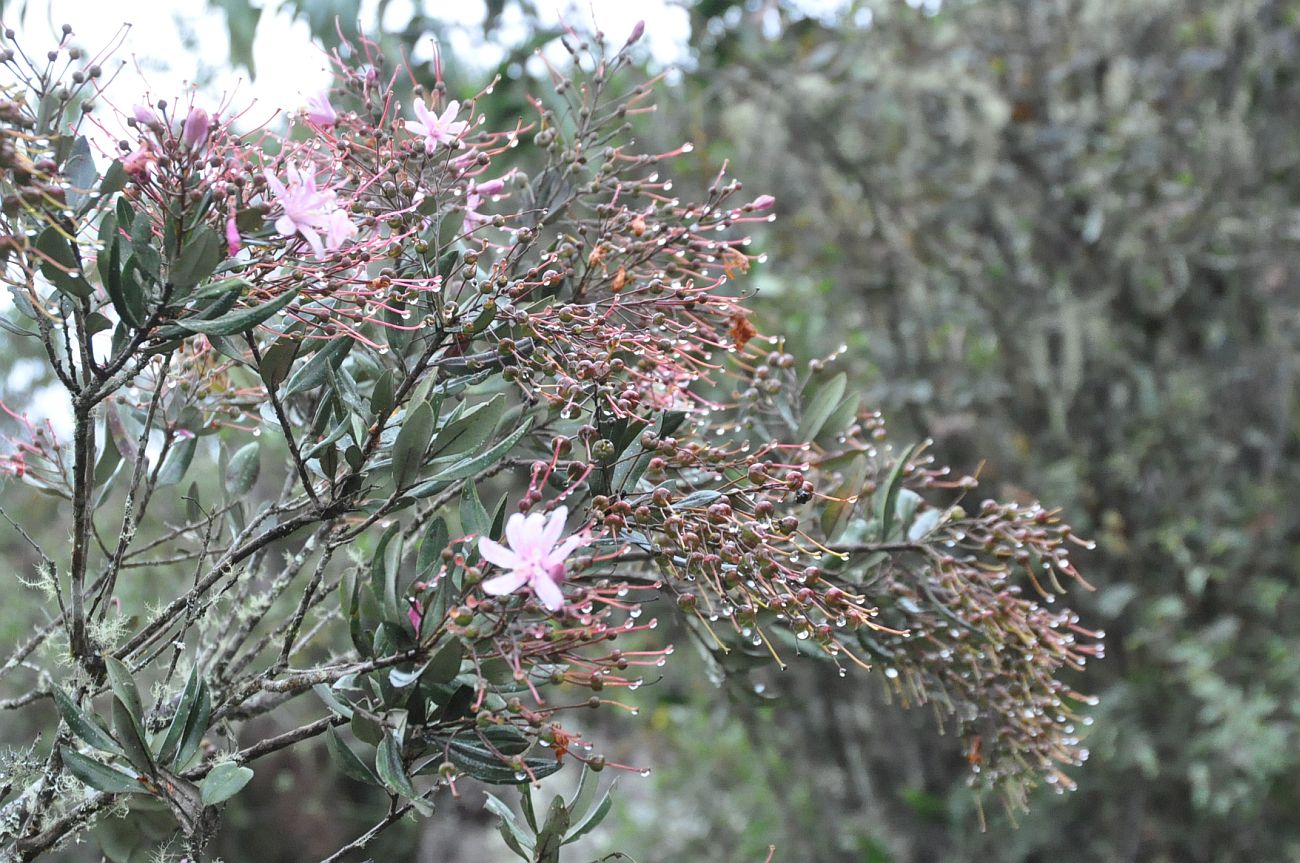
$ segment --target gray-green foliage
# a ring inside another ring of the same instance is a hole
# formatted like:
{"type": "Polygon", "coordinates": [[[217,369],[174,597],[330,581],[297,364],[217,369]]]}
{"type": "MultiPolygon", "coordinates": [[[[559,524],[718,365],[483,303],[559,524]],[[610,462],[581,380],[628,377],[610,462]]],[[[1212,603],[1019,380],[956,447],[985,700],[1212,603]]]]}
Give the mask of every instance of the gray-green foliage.
{"type": "MultiPolygon", "coordinates": [[[[986,479],[1073,503],[1066,511],[1099,541],[1088,567],[1099,589],[1091,604],[1107,631],[1111,655],[1096,671],[1103,703],[1078,793],[1040,803],[1018,831],[976,835],[964,819],[938,831],[907,789],[954,795],[954,811],[969,810],[962,785],[944,791],[966,765],[881,734],[877,746],[829,742],[819,757],[791,757],[793,770],[834,774],[863,759],[899,777],[879,794],[894,805],[860,828],[888,839],[901,860],[963,852],[984,859],[1287,859],[1300,852],[1295,752],[1300,752],[1300,633],[1291,589],[1300,518],[1289,500],[1299,473],[1295,406],[1297,243],[1299,5],[1293,2],[1208,3],[1191,0],[992,0],[938,3],[935,15],[887,2],[850,4],[842,18],[817,21],[789,3],[775,39],[718,2],[696,9],[696,115],[686,122],[711,158],[735,155],[749,187],[776,194],[780,219],[765,239],[772,258],[763,286],[773,318],[802,327],[805,343],[825,352],[842,340],[874,380],[874,403],[937,441],[937,450],[961,462],[987,458],[986,479]]],[[[825,800],[804,823],[829,836],[849,814],[825,800]]],[[[825,730],[826,716],[809,714],[806,728],[825,730]]]]}

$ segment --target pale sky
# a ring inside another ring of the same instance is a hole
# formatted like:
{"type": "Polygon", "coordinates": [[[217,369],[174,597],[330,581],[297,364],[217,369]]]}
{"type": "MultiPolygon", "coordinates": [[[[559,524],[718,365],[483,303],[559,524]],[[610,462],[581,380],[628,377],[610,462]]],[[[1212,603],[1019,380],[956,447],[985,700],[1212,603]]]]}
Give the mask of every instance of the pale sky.
{"type": "MultiPolygon", "coordinates": [[[[43,51],[63,22],[73,25],[78,44],[93,53],[109,41],[124,21],[132,26],[116,57],[133,61],[110,91],[118,104],[130,104],[150,89],[155,97],[176,95],[196,80],[211,80],[210,95],[234,94],[233,104],[245,105],[254,99],[269,111],[301,107],[306,96],[330,81],[323,55],[311,42],[308,25],[274,9],[281,4],[269,2],[258,27],[253,51],[258,77],[250,83],[245,72],[231,70],[225,14],[204,0],[116,3],[85,0],[9,0],[5,24],[15,29],[29,51],[43,51]],[[186,37],[192,38],[196,51],[186,47],[186,37]]],[[[657,60],[668,65],[682,58],[690,28],[686,11],[668,0],[556,0],[540,3],[543,23],[569,22],[582,27],[594,23],[614,41],[630,32],[638,19],[646,19],[645,45],[657,60]]],[[[451,2],[435,1],[424,5],[454,29],[444,53],[449,56],[473,58],[485,68],[495,63],[502,51],[481,41],[482,1],[451,2]]],[[[413,0],[393,0],[385,13],[384,28],[400,28],[412,14],[413,0]]],[[[505,18],[498,41],[506,46],[526,32],[522,23],[505,18]]],[[[378,0],[363,0],[361,22],[373,22],[378,0]]],[[[416,61],[432,55],[432,41],[417,47],[416,61]]]]}

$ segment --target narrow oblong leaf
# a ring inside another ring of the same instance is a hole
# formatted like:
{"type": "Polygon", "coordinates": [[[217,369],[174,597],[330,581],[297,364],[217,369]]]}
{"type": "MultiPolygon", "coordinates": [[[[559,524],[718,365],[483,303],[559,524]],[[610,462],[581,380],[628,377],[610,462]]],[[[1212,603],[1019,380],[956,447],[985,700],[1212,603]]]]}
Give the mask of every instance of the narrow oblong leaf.
{"type": "Polygon", "coordinates": [[[284,393],[286,397],[318,387],[328,379],[330,369],[340,366],[355,342],[350,338],[340,338],[330,343],[310,357],[305,364],[290,376],[284,387],[284,393]]]}
{"type": "Polygon", "coordinates": [[[176,324],[189,331],[207,335],[226,336],[244,333],[261,324],[283,309],[297,297],[298,292],[295,288],[263,304],[231,311],[211,319],[204,319],[195,317],[180,319],[176,324]]]}
{"type": "Polygon", "coordinates": [[[449,533],[445,520],[440,517],[435,517],[427,528],[417,556],[417,575],[423,575],[440,562],[441,552],[447,547],[449,540],[449,533]]]}
{"type": "Polygon", "coordinates": [[[300,343],[297,339],[289,338],[280,338],[262,352],[258,371],[264,383],[270,388],[275,389],[285,380],[292,366],[293,361],[299,350],[300,343]]]}
{"type": "Polygon", "coordinates": [[[401,760],[400,745],[391,733],[385,733],[378,747],[376,755],[376,770],[384,786],[392,792],[411,799],[417,798],[417,794],[407,775],[401,760]]]}
{"type": "Polygon", "coordinates": [[[159,471],[156,486],[163,487],[177,484],[182,480],[192,461],[197,447],[197,436],[191,435],[180,439],[170,450],[159,471]]]}
{"type": "MultiPolygon", "coordinates": [[[[478,743],[460,739],[450,741],[448,745],[448,757],[455,766],[472,777],[488,784],[516,784],[521,781],[516,770],[505,764],[493,753],[478,743]]],[[[563,766],[552,757],[527,756],[522,760],[525,766],[538,780],[557,772],[563,766]]]]}
{"type": "Polygon", "coordinates": [[[531,417],[504,439],[489,449],[478,455],[464,459],[435,474],[430,481],[444,482],[473,476],[502,459],[524,435],[530,430],[532,422],[531,417]]]}
{"type": "Polygon", "coordinates": [[[477,449],[492,435],[506,408],[504,396],[498,394],[487,401],[477,404],[454,417],[439,431],[431,446],[431,455],[455,455],[477,449]]]}
{"type": "Polygon", "coordinates": [[[205,682],[200,678],[198,682],[195,704],[187,720],[180,744],[172,762],[172,769],[182,769],[198,752],[211,718],[211,698],[205,682]]]}
{"type": "Polygon", "coordinates": [[[560,849],[563,843],[563,837],[569,828],[571,815],[562,796],[556,795],[553,799],[543,826],[537,837],[536,859],[537,863],[558,863],[560,849]]]}
{"type": "Polygon", "coordinates": [[[463,534],[485,535],[490,527],[490,518],[478,495],[475,483],[467,482],[463,486],[459,504],[459,510],[463,534]]]}
{"type": "Polygon", "coordinates": [[[113,721],[115,734],[121,745],[124,753],[133,766],[143,774],[152,775],[155,769],[154,762],[137,719],[132,715],[130,707],[124,703],[120,697],[114,696],[112,704],[113,721]]]}
{"type": "Polygon", "coordinates": [[[138,793],[146,790],[139,777],[90,758],[66,746],[59,746],[59,752],[65,766],[74,776],[86,785],[106,793],[138,793]]]}
{"type": "Polygon", "coordinates": [[[58,228],[50,226],[39,235],[36,242],[36,248],[43,257],[40,264],[41,274],[61,292],[78,299],[87,299],[92,296],[93,290],[82,274],[80,266],[68,240],[58,228]]]}
{"type": "Polygon", "coordinates": [[[392,465],[395,488],[405,488],[418,474],[432,438],[436,419],[431,405],[427,402],[422,402],[407,413],[399,431],[392,450],[392,465]]]}
{"type": "Polygon", "coordinates": [[[894,521],[899,493],[902,487],[902,480],[903,474],[910,460],[923,448],[923,444],[914,444],[903,452],[891,470],[882,495],[878,516],[880,520],[880,541],[887,541],[894,521]]]}
{"type": "Polygon", "coordinates": [[[525,860],[532,861],[532,852],[535,848],[533,837],[522,829],[509,805],[490,793],[485,792],[487,801],[484,807],[501,819],[500,830],[508,845],[525,860]]]}
{"type": "Polygon", "coordinates": [[[187,725],[197,706],[201,689],[203,685],[196,665],[192,669],[180,696],[177,707],[158,750],[158,760],[163,763],[171,763],[179,748],[187,725]]]}
{"type": "Polygon", "coordinates": [[[108,731],[92,715],[82,711],[62,688],[56,686],[51,690],[58,712],[73,734],[97,749],[119,754],[122,752],[121,747],[108,731]]]}
{"type": "Polygon", "coordinates": [[[122,700],[137,724],[141,724],[143,715],[141,699],[138,688],[129,670],[121,661],[111,656],[104,657],[110,685],[115,695],[122,700]]]}
{"type": "Polygon", "coordinates": [[[803,443],[815,439],[839,404],[844,395],[847,384],[847,374],[841,372],[820,387],[805,406],[802,418],[796,433],[796,441],[803,443]]]}
{"type": "Polygon", "coordinates": [[[74,142],[69,156],[64,166],[63,173],[68,182],[67,199],[69,207],[75,210],[90,198],[98,176],[89,144],[85,136],[78,136],[74,142]]]}
{"type": "Polygon", "coordinates": [[[344,774],[357,781],[376,786],[382,786],[382,782],[376,774],[338,735],[332,728],[326,731],[327,747],[331,755],[335,760],[344,774]]]}

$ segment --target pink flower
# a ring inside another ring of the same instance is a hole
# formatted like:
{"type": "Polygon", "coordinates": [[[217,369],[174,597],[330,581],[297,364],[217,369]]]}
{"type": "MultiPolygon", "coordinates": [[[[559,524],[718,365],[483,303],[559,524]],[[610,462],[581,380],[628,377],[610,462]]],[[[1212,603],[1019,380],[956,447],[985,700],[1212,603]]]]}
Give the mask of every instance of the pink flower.
{"type": "Polygon", "coordinates": [[[353,223],[344,209],[339,208],[334,210],[330,215],[326,230],[326,246],[331,249],[340,248],[344,243],[357,235],[358,227],[353,223]]]}
{"type": "Polygon", "coordinates": [[[196,108],[191,109],[183,124],[182,133],[182,142],[190,149],[199,149],[206,141],[210,132],[211,120],[207,112],[201,108],[196,108]]]}
{"type": "Polygon", "coordinates": [[[769,209],[775,204],[775,198],[767,193],[756,198],[750,205],[753,210],[757,211],[761,211],[769,209]]]}
{"type": "Polygon", "coordinates": [[[235,214],[232,212],[227,220],[225,232],[228,248],[228,254],[232,256],[238,253],[242,246],[240,234],[238,228],[235,214]]]}
{"type": "Polygon", "coordinates": [[[577,533],[557,544],[564,530],[568,512],[567,507],[559,506],[548,517],[541,513],[526,515],[515,513],[506,521],[505,532],[510,548],[505,547],[485,537],[479,539],[479,551],[486,561],[509,571],[483,582],[482,587],[485,593],[499,596],[515,592],[527,585],[547,609],[554,612],[563,608],[565,599],[559,585],[565,574],[564,562],[575,549],[587,542],[587,538],[577,533]]]}
{"type": "Polygon", "coordinates": [[[411,133],[425,136],[425,152],[432,155],[439,143],[453,145],[457,139],[469,126],[468,122],[454,119],[460,108],[459,102],[454,100],[449,103],[440,117],[429,110],[422,100],[417,99],[413,107],[419,121],[406,121],[405,126],[411,133]]]}
{"type": "Polygon", "coordinates": [[[308,108],[307,115],[311,124],[320,127],[334,126],[338,119],[338,115],[330,102],[328,88],[308,98],[308,108]]]}
{"type": "Polygon", "coordinates": [[[147,175],[156,161],[156,157],[146,141],[140,146],[122,159],[123,170],[128,174],[138,178],[147,175]]]}
{"type": "Polygon", "coordinates": [[[286,239],[299,234],[307,241],[318,258],[324,258],[327,250],[334,251],[357,233],[357,228],[338,205],[336,193],[329,189],[318,189],[314,172],[301,172],[295,165],[291,164],[286,167],[287,186],[269,170],[265,174],[270,188],[283,210],[283,214],[275,220],[275,227],[286,239]],[[320,232],[326,232],[323,240],[320,232]]]}
{"type": "Polygon", "coordinates": [[[485,198],[498,194],[505,189],[505,182],[503,177],[478,184],[471,180],[466,193],[465,214],[464,223],[467,231],[473,231],[491,221],[491,217],[478,212],[478,208],[483,202],[485,198]]]}

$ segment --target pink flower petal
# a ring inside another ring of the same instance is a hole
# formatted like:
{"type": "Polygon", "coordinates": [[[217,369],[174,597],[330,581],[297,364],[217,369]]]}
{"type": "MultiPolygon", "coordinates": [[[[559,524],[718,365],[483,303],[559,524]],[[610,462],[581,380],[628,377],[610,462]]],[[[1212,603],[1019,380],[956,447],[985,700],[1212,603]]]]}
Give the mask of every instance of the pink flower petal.
{"type": "Polygon", "coordinates": [[[553,547],[563,533],[568,515],[568,507],[561,505],[552,512],[541,533],[541,542],[548,551],[553,547]]]}
{"type": "Polygon", "coordinates": [[[563,593],[558,585],[548,577],[541,576],[534,579],[532,583],[533,590],[545,608],[553,612],[561,610],[564,606],[565,600],[563,593]]]}
{"type": "Polygon", "coordinates": [[[513,593],[523,586],[527,582],[527,578],[522,572],[515,570],[484,581],[481,586],[486,594],[498,596],[513,593]]]}
{"type": "Polygon", "coordinates": [[[507,541],[514,550],[518,551],[524,541],[525,533],[526,516],[521,513],[514,513],[507,519],[504,530],[507,541]]]}
{"type": "Polygon", "coordinates": [[[517,554],[494,541],[486,538],[480,538],[478,545],[480,553],[485,560],[497,566],[508,569],[518,569],[522,563],[517,554]]]}
{"type": "Polygon", "coordinates": [[[558,546],[549,551],[544,560],[544,566],[549,568],[561,565],[571,555],[573,551],[587,542],[587,537],[575,533],[558,546]]]}

